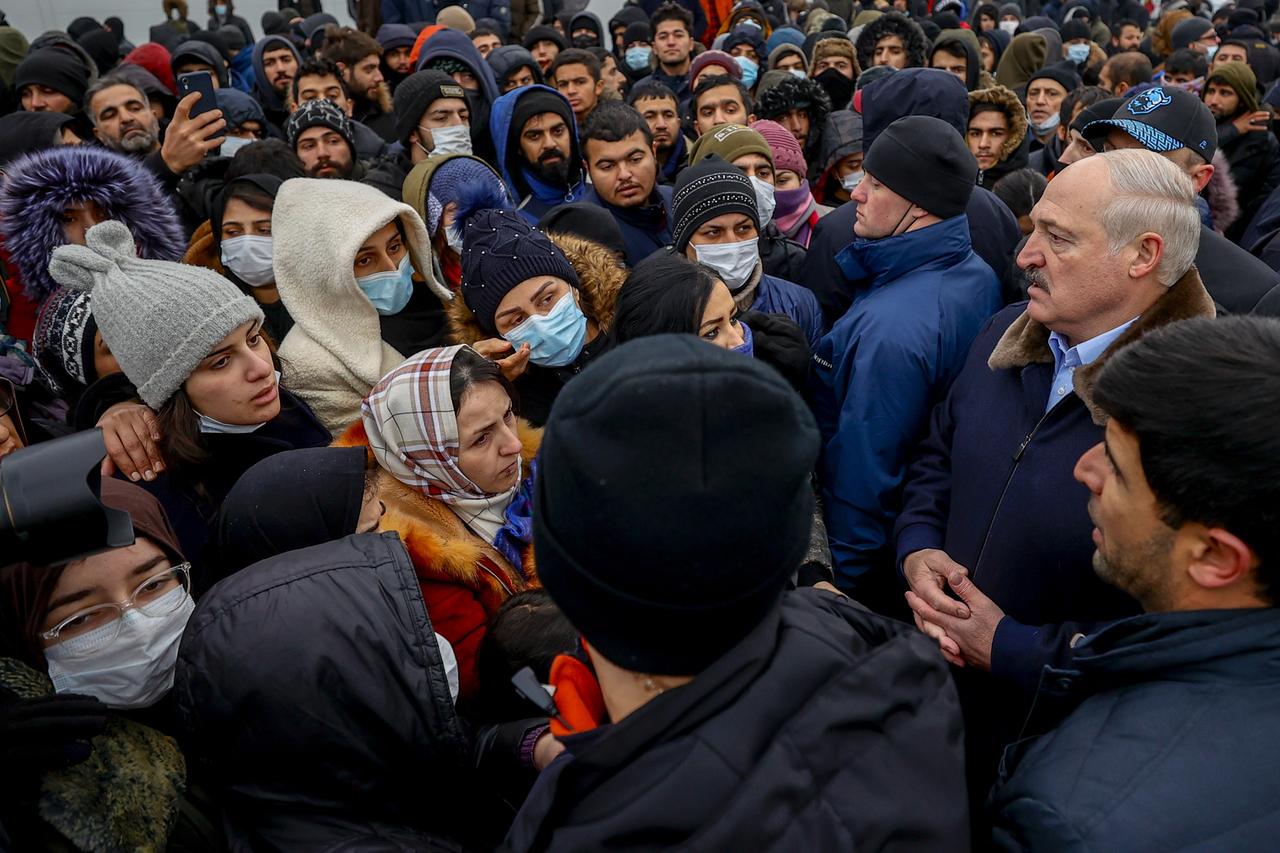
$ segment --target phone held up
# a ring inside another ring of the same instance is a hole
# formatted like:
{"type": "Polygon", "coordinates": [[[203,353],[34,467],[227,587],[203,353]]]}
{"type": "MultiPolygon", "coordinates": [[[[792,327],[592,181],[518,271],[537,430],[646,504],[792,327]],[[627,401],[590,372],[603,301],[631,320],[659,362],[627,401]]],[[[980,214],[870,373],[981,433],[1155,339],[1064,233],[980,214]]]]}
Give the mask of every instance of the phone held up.
{"type": "Polygon", "coordinates": [[[214,90],[212,74],[207,71],[181,73],[177,79],[180,100],[193,92],[198,92],[201,96],[192,106],[189,114],[191,118],[196,118],[205,113],[218,108],[214,90]]]}

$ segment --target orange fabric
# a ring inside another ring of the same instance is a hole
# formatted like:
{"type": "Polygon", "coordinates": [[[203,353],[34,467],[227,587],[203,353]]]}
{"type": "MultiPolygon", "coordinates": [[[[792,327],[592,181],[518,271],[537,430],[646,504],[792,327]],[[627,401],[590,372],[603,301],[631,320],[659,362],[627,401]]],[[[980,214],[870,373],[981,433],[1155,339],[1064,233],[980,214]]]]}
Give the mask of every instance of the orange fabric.
{"type": "Polygon", "coordinates": [[[726,25],[732,13],[734,0],[701,0],[707,20],[707,24],[702,40],[705,46],[710,48],[722,27],[726,25]]]}
{"type": "Polygon", "coordinates": [[[487,630],[490,614],[475,591],[456,583],[424,579],[420,574],[419,582],[425,606],[435,632],[446,638],[453,648],[458,663],[459,683],[459,702],[475,697],[479,687],[478,658],[480,647],[487,630]]]}
{"type": "Polygon", "coordinates": [[[446,28],[441,25],[434,24],[423,28],[419,34],[411,50],[410,57],[412,67],[416,69],[420,53],[425,43],[436,33],[446,28]]]}
{"type": "Polygon", "coordinates": [[[553,698],[561,717],[572,729],[568,728],[557,718],[550,719],[550,729],[554,736],[561,737],[591,730],[606,721],[606,712],[602,694],[596,677],[589,667],[578,658],[568,655],[559,655],[554,659],[550,673],[550,681],[555,690],[553,698]]]}

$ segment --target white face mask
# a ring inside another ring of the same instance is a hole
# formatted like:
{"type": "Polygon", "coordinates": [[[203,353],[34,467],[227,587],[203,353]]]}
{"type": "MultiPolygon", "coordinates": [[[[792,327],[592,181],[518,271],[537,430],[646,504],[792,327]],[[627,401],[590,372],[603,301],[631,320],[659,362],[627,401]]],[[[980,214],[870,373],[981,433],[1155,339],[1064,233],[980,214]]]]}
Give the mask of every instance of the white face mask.
{"type": "Polygon", "coordinates": [[[469,126],[465,124],[429,129],[434,145],[430,155],[461,154],[469,155],[473,153],[472,143],[469,126]]]}
{"type": "Polygon", "coordinates": [[[1039,136],[1043,136],[1054,130],[1059,126],[1061,118],[1060,113],[1056,112],[1042,124],[1038,125],[1034,123],[1030,123],[1030,127],[1035,134],[1039,136]]]}
{"type": "Polygon", "coordinates": [[[754,187],[757,203],[759,218],[759,226],[761,230],[771,221],[776,205],[774,186],[752,176],[749,179],[754,187]]]}
{"type": "Polygon", "coordinates": [[[221,261],[224,266],[251,287],[260,287],[274,283],[272,240],[271,236],[256,236],[246,235],[222,240],[221,261]]]}
{"type": "Polygon", "coordinates": [[[791,75],[797,78],[802,79],[807,79],[807,74],[801,69],[795,68],[787,69],[791,75]]]}
{"type": "Polygon", "coordinates": [[[864,172],[860,170],[847,174],[841,178],[841,183],[845,191],[851,193],[864,177],[864,172]]]}
{"type": "Polygon", "coordinates": [[[695,252],[699,261],[715,269],[720,273],[731,292],[737,292],[745,285],[759,262],[758,237],[747,240],[726,244],[716,244],[694,245],[695,252]]]}
{"type": "Polygon", "coordinates": [[[1000,21],[998,24],[999,28],[1007,33],[1011,36],[1013,36],[1020,25],[1020,22],[1016,21],[1000,21]]]}
{"type": "MultiPolygon", "coordinates": [[[[194,601],[181,585],[164,595],[184,597],[183,603],[165,616],[149,617],[133,609],[125,610],[117,638],[101,650],[85,657],[71,657],[77,647],[94,644],[93,632],[44,649],[48,672],[57,693],[81,693],[96,698],[112,708],[141,708],[153,705],[172,688],[180,639],[186,624],[194,610],[194,601]]],[[[115,626],[109,625],[95,630],[103,632],[115,630],[115,626]]]]}
{"type": "Polygon", "coordinates": [[[460,257],[463,249],[463,236],[459,227],[456,224],[445,227],[445,236],[447,245],[460,257]]]}
{"type": "Polygon", "coordinates": [[[249,138],[226,135],[220,149],[220,156],[227,157],[234,157],[237,151],[246,146],[258,140],[249,138]]]}
{"type": "MultiPolygon", "coordinates": [[[[206,434],[250,434],[265,426],[266,422],[245,425],[225,423],[196,411],[200,432],[206,434]]],[[[279,371],[275,371],[275,378],[278,388],[281,375],[279,371]]]]}

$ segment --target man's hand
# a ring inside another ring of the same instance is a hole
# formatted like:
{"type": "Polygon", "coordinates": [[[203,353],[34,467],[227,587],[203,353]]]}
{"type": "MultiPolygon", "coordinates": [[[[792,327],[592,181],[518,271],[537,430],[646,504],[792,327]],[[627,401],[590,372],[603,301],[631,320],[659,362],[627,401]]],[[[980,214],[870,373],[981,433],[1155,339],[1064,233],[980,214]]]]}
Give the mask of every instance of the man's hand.
{"type": "Polygon", "coordinates": [[[949,662],[959,666],[972,666],[989,671],[991,666],[991,653],[995,632],[1004,614],[1003,610],[976,587],[963,570],[953,572],[945,578],[947,584],[960,598],[966,607],[968,615],[962,619],[931,606],[922,596],[910,591],[905,594],[917,622],[927,634],[939,640],[943,653],[949,662]]]}
{"type": "Polygon", "coordinates": [[[471,346],[481,355],[497,364],[508,381],[513,382],[521,376],[528,368],[531,349],[528,343],[521,344],[520,348],[512,354],[505,357],[498,357],[513,350],[512,344],[500,338],[492,338],[477,342],[471,346]]]}
{"type": "Polygon", "coordinates": [[[199,164],[208,152],[220,147],[224,139],[223,129],[227,126],[220,109],[213,109],[194,118],[189,117],[191,109],[201,97],[200,93],[192,92],[178,103],[172,120],[166,131],[161,156],[169,170],[177,176],[199,164]]]}
{"type": "Polygon", "coordinates": [[[967,575],[967,569],[954,561],[944,551],[937,549],[924,549],[910,553],[903,561],[903,573],[912,592],[936,609],[962,619],[969,616],[967,607],[962,603],[948,597],[944,591],[947,578],[957,571],[967,575]]]}
{"type": "Polygon", "coordinates": [[[96,426],[102,429],[107,455],[102,464],[101,472],[103,477],[110,477],[118,470],[132,481],[143,479],[151,482],[164,468],[163,459],[158,447],[161,436],[155,412],[141,403],[124,402],[113,405],[102,415],[96,426]]]}
{"type": "Polygon", "coordinates": [[[1265,110],[1260,110],[1251,113],[1247,112],[1240,115],[1232,122],[1240,134],[1244,134],[1255,131],[1262,131],[1266,130],[1270,117],[1270,113],[1265,110]]]}

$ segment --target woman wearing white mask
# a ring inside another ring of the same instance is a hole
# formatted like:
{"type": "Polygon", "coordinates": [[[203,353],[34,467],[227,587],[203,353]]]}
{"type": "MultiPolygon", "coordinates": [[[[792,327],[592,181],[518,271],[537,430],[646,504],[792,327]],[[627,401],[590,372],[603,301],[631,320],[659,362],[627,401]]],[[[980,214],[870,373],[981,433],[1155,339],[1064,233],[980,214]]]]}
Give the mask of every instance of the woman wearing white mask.
{"type": "Polygon", "coordinates": [[[445,342],[446,322],[443,306],[453,298],[433,272],[431,243],[422,220],[409,205],[396,202],[372,187],[351,181],[295,178],[282,184],[272,216],[275,284],[295,324],[279,347],[286,383],[313,408],[326,427],[336,435],[359,418],[360,402],[378,380],[412,353],[445,342]]]}
{"type": "Polygon", "coordinates": [[[0,729],[6,796],[0,799],[0,819],[15,850],[107,850],[106,838],[114,839],[113,849],[205,849],[192,821],[191,782],[182,752],[166,734],[173,731],[170,695],[180,639],[193,609],[189,566],[158,500],[133,484],[107,478],[100,486],[104,504],[130,514],[136,538],[134,543],[55,566],[12,565],[0,570],[0,729]]]}
{"type": "Polygon", "coordinates": [[[430,157],[415,165],[406,178],[403,187],[403,200],[414,208],[426,225],[431,239],[436,277],[455,293],[461,284],[462,230],[455,226],[460,201],[466,196],[471,207],[512,209],[513,204],[505,187],[497,173],[480,158],[464,154],[447,154],[430,157]]]}
{"type": "Polygon", "coordinates": [[[822,316],[817,300],[811,291],[797,284],[764,273],[759,250],[760,223],[755,190],[751,180],[738,169],[713,155],[688,167],[678,176],[673,195],[673,246],[676,252],[716,269],[730,290],[739,309],[786,315],[800,327],[813,348],[822,336],[822,316]]]}
{"type": "Polygon", "coordinates": [[[605,333],[611,324],[616,298],[625,274],[612,253],[594,242],[563,234],[547,235],[527,223],[517,212],[462,206],[457,215],[463,227],[462,282],[459,296],[449,308],[453,341],[470,345],[489,358],[496,360],[519,394],[522,416],[537,427],[544,423],[561,388],[607,347],[605,333]]]}
{"type": "Polygon", "coordinates": [[[848,201],[853,190],[862,179],[863,143],[862,117],[852,110],[837,110],[828,116],[823,126],[821,141],[821,172],[814,184],[813,193],[816,200],[820,203],[834,208],[848,201]]]}

